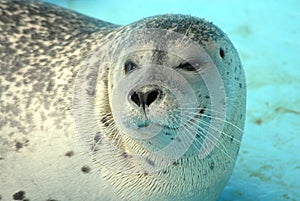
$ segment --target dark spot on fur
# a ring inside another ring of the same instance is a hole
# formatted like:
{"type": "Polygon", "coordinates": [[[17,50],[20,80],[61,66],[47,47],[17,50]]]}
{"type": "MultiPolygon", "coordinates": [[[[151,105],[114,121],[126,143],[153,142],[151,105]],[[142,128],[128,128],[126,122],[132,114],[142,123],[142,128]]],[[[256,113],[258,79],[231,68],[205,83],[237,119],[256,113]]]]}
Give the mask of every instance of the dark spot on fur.
{"type": "Polygon", "coordinates": [[[2,200],[2,196],[0,194],[0,200],[2,200]]]}
{"type": "Polygon", "coordinates": [[[196,134],[196,138],[201,138],[201,135],[200,134],[196,134]]]}
{"type": "Polygon", "coordinates": [[[98,131],[94,137],[94,141],[98,144],[100,143],[102,139],[100,131],[99,133],[98,131]]]}
{"type": "Polygon", "coordinates": [[[242,83],[239,83],[239,87],[242,88],[242,83]]]}
{"type": "Polygon", "coordinates": [[[230,137],[230,138],[231,143],[234,139],[234,136],[232,134],[230,137]]]}
{"type": "Polygon", "coordinates": [[[2,157],[0,157],[0,160],[4,160],[4,158],[2,157]]]}
{"type": "Polygon", "coordinates": [[[148,175],[148,172],[144,172],[143,175],[146,176],[148,175]]]}
{"type": "Polygon", "coordinates": [[[16,149],[17,151],[22,148],[23,148],[23,143],[17,141],[15,144],[16,149]]]}
{"type": "Polygon", "coordinates": [[[178,166],[179,164],[176,160],[174,163],[173,161],[173,166],[178,166]]]}
{"type": "Polygon", "coordinates": [[[18,151],[24,147],[29,145],[28,144],[29,140],[27,139],[23,139],[23,142],[17,141],[15,141],[15,146],[17,151],[18,151]]]}
{"type": "Polygon", "coordinates": [[[229,72],[226,72],[227,75],[229,75],[229,72]]]}
{"type": "Polygon", "coordinates": [[[74,155],[74,151],[68,151],[65,155],[65,156],[72,157],[74,155]]]}
{"type": "Polygon", "coordinates": [[[208,99],[211,97],[208,95],[206,95],[205,98],[208,99]]]}
{"type": "Polygon", "coordinates": [[[154,161],[150,160],[152,159],[147,158],[146,161],[146,162],[152,166],[156,165],[155,164],[154,161]]]}
{"type": "Polygon", "coordinates": [[[82,167],[81,170],[83,173],[89,173],[91,170],[92,169],[88,166],[86,165],[82,167]]]}
{"type": "Polygon", "coordinates": [[[206,111],[204,110],[206,109],[202,108],[199,113],[202,114],[206,111]]]}
{"type": "Polygon", "coordinates": [[[48,199],[45,201],[57,201],[59,200],[52,199],[48,199]]]}
{"type": "Polygon", "coordinates": [[[25,191],[21,190],[19,191],[14,194],[13,195],[13,199],[16,200],[21,200],[25,199],[25,191]]]}
{"type": "Polygon", "coordinates": [[[174,140],[174,137],[169,138],[172,140],[174,140]]]}
{"type": "Polygon", "coordinates": [[[219,53],[221,58],[224,59],[225,57],[225,51],[221,48],[220,47],[219,53]]]}
{"type": "Polygon", "coordinates": [[[212,171],[214,169],[215,165],[214,161],[210,161],[209,163],[209,167],[212,171]]]}
{"type": "Polygon", "coordinates": [[[129,155],[125,152],[123,152],[122,155],[124,158],[127,158],[128,156],[129,155]]]}

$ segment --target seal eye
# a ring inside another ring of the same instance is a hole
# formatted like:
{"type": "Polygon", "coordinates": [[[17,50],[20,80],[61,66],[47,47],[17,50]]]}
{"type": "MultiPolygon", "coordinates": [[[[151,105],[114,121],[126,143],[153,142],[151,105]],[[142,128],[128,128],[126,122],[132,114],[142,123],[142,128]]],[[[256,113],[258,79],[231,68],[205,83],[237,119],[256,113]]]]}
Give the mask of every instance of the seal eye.
{"type": "Polygon", "coordinates": [[[124,66],[125,74],[129,73],[135,69],[137,68],[137,66],[134,62],[130,61],[126,61],[124,66]]]}
{"type": "Polygon", "coordinates": [[[183,63],[176,67],[187,71],[196,71],[196,70],[193,66],[193,65],[187,62],[185,63],[183,63]]]}

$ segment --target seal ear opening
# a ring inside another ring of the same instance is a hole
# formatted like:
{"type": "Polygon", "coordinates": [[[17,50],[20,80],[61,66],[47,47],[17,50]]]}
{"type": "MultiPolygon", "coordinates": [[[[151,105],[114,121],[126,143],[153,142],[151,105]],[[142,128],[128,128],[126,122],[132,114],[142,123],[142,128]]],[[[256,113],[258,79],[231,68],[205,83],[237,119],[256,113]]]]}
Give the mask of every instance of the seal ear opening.
{"type": "Polygon", "coordinates": [[[225,59],[225,52],[222,47],[221,49],[220,47],[219,54],[222,59],[225,59]]]}

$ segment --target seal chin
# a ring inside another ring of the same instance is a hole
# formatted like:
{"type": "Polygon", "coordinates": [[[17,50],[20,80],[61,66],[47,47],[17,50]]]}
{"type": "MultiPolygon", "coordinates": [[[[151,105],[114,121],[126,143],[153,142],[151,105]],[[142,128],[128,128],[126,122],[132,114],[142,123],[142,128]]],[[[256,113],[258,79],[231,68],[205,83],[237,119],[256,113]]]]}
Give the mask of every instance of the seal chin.
{"type": "Polygon", "coordinates": [[[150,125],[150,121],[147,119],[148,120],[141,121],[137,123],[137,127],[140,129],[141,128],[145,128],[149,126],[150,125]]]}
{"type": "Polygon", "coordinates": [[[135,137],[134,138],[146,140],[147,138],[148,140],[154,137],[159,135],[164,128],[165,127],[158,124],[150,123],[147,124],[149,125],[143,125],[131,131],[133,131],[133,132],[131,136],[135,137]]]}

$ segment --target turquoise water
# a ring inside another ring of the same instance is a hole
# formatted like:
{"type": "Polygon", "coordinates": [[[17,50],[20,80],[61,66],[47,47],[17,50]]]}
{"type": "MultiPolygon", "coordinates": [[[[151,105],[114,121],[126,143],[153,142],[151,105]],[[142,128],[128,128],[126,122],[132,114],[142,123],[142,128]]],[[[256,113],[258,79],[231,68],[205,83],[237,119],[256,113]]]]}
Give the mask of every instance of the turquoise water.
{"type": "Polygon", "coordinates": [[[220,0],[176,1],[166,0],[138,1],[134,0],[124,1],[117,1],[99,0],[95,1],[75,0],[49,0],[49,1],[99,19],[122,25],[128,24],[141,18],[158,14],[171,13],[187,14],[203,18],[213,22],[228,34],[240,54],[246,72],[248,89],[246,126],[242,145],[234,172],[219,201],[256,201],[261,200],[265,201],[300,200],[300,85],[300,63],[299,59],[300,47],[300,1],[296,0],[281,1],[277,0],[254,1],[220,0]]]}

